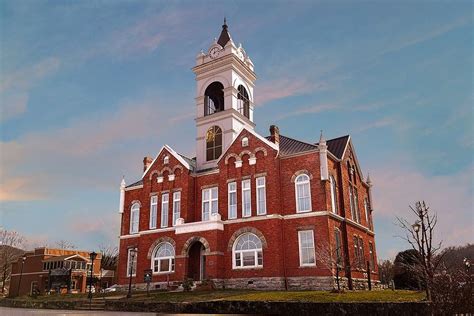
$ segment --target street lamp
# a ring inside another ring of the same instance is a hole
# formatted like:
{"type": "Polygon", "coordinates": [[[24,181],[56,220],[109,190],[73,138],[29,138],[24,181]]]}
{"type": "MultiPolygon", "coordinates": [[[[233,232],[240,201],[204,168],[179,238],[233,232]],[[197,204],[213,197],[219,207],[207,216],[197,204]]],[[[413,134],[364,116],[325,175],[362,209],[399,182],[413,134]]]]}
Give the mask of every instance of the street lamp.
{"type": "Polygon", "coordinates": [[[130,257],[129,270],[129,286],[127,296],[127,298],[131,298],[132,296],[131,290],[132,278],[133,271],[134,265],[135,257],[137,250],[136,248],[132,248],[129,253],[130,257]]]}
{"type": "Polygon", "coordinates": [[[413,230],[417,233],[419,232],[421,226],[419,222],[420,221],[416,221],[412,226],[413,230]]]}
{"type": "Polygon", "coordinates": [[[18,297],[20,294],[20,290],[22,277],[24,264],[26,260],[26,255],[23,255],[21,259],[22,260],[21,264],[21,268],[19,280],[17,294],[18,297]]]}
{"type": "Polygon", "coordinates": [[[91,265],[89,281],[89,291],[88,296],[91,306],[92,294],[92,290],[93,272],[93,267],[94,261],[96,258],[98,253],[92,252],[88,255],[90,256],[91,265]]]}
{"type": "Polygon", "coordinates": [[[467,272],[469,273],[471,265],[470,260],[466,258],[464,258],[463,261],[467,272]]]}

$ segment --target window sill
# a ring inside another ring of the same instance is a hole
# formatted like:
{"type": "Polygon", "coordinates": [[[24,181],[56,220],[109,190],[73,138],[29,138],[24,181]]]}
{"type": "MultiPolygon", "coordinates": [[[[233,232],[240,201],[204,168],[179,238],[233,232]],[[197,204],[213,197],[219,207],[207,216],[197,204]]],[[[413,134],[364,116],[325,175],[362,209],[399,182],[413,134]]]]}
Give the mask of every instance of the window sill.
{"type": "Polygon", "coordinates": [[[167,275],[175,273],[175,271],[169,271],[165,272],[152,272],[152,275],[167,275]]]}
{"type": "Polygon", "coordinates": [[[300,213],[307,213],[312,212],[311,208],[310,210],[306,210],[298,211],[298,210],[295,212],[299,214],[300,213]]]}
{"type": "Polygon", "coordinates": [[[258,270],[263,269],[263,265],[261,266],[256,266],[240,267],[233,267],[233,270],[258,270]]]}
{"type": "Polygon", "coordinates": [[[300,264],[299,268],[315,268],[316,266],[316,264],[300,264]]]}

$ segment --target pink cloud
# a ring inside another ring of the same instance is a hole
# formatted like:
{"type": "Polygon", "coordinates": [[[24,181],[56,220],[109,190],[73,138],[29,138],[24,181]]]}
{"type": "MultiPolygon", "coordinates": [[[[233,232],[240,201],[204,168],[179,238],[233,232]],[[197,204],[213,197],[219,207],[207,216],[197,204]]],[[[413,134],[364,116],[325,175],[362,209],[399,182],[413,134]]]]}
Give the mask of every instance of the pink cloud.
{"type": "Polygon", "coordinates": [[[264,83],[258,87],[258,93],[256,96],[256,105],[260,106],[272,101],[285,98],[292,96],[300,95],[324,89],[327,87],[324,83],[314,83],[303,79],[299,80],[281,79],[271,81],[264,83]]]}
{"type": "MultiPolygon", "coordinates": [[[[415,219],[411,217],[409,205],[413,205],[417,201],[424,200],[438,215],[438,236],[440,240],[444,240],[444,245],[457,245],[473,241],[472,233],[474,224],[473,205],[474,201],[472,196],[474,168],[470,167],[455,174],[431,176],[425,175],[413,168],[411,164],[404,159],[400,159],[398,162],[385,164],[370,172],[373,183],[373,206],[375,210],[374,216],[395,222],[395,216],[404,217],[410,221],[415,219]]],[[[394,226],[394,230],[397,235],[404,232],[394,226]]]]}

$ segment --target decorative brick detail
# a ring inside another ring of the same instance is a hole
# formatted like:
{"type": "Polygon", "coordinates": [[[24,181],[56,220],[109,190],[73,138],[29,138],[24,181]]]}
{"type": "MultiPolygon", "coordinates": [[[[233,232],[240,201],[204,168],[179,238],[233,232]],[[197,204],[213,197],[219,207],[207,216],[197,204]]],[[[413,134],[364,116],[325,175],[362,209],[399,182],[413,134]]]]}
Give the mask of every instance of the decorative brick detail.
{"type": "Polygon", "coordinates": [[[141,202],[138,200],[133,200],[130,204],[130,208],[133,204],[137,203],[141,206],[140,207],[142,206],[141,202]]]}
{"type": "Polygon", "coordinates": [[[202,243],[205,249],[204,254],[205,255],[209,255],[210,251],[210,247],[209,243],[205,238],[197,236],[194,236],[190,238],[184,243],[183,248],[181,254],[183,256],[188,256],[188,251],[191,246],[196,242],[198,242],[202,243]]]}
{"type": "Polygon", "coordinates": [[[228,164],[228,160],[233,157],[237,160],[235,161],[240,160],[240,158],[237,154],[233,153],[231,153],[229,154],[225,157],[225,162],[226,166],[228,164]]]}
{"type": "Polygon", "coordinates": [[[263,147],[257,147],[254,151],[254,153],[255,157],[257,153],[261,151],[262,153],[263,151],[263,153],[266,158],[267,154],[267,150],[263,147]]]}
{"type": "Polygon", "coordinates": [[[239,155],[240,159],[241,158],[245,155],[247,154],[251,157],[250,158],[256,157],[255,156],[252,152],[248,150],[246,150],[242,151],[239,155]]]}
{"type": "Polygon", "coordinates": [[[296,179],[296,177],[297,177],[302,174],[305,174],[309,176],[310,180],[314,179],[313,178],[312,174],[307,170],[302,169],[304,170],[299,170],[295,172],[293,176],[291,178],[291,182],[294,183],[296,179]]]}
{"type": "Polygon", "coordinates": [[[153,176],[155,175],[159,176],[159,174],[158,170],[154,170],[150,173],[149,178],[149,180],[152,180],[153,176]]]}
{"type": "Polygon", "coordinates": [[[175,242],[172,238],[165,236],[157,239],[152,243],[149,249],[147,256],[148,259],[151,259],[152,254],[155,248],[160,244],[164,242],[168,242],[173,245],[173,246],[176,250],[176,244],[175,242]]]}
{"type": "Polygon", "coordinates": [[[161,170],[160,175],[163,175],[164,172],[167,171],[171,174],[173,173],[172,169],[166,166],[167,167],[165,167],[161,170]]]}
{"type": "Polygon", "coordinates": [[[228,247],[228,251],[232,251],[233,245],[236,239],[241,235],[245,233],[252,233],[259,237],[262,243],[262,247],[263,249],[267,248],[267,242],[265,237],[261,231],[253,227],[242,227],[233,233],[233,234],[229,240],[228,247]]]}
{"type": "Polygon", "coordinates": [[[175,173],[177,169],[178,170],[179,169],[182,173],[184,169],[183,168],[181,165],[177,165],[173,167],[172,172],[175,173]]]}

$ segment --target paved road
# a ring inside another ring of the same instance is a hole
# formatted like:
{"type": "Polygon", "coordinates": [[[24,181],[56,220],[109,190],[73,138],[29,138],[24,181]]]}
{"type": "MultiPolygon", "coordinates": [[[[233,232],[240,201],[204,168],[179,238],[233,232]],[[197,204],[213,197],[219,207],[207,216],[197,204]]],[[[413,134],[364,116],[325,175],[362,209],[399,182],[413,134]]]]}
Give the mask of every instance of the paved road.
{"type": "Polygon", "coordinates": [[[159,315],[156,313],[144,313],[122,312],[116,312],[94,311],[70,310],[58,310],[36,309],[10,308],[0,307],[0,315],[5,316],[44,316],[48,315],[59,316],[81,316],[85,315],[90,316],[97,316],[101,315],[108,316],[118,315],[123,316],[144,316],[159,315]]]}

